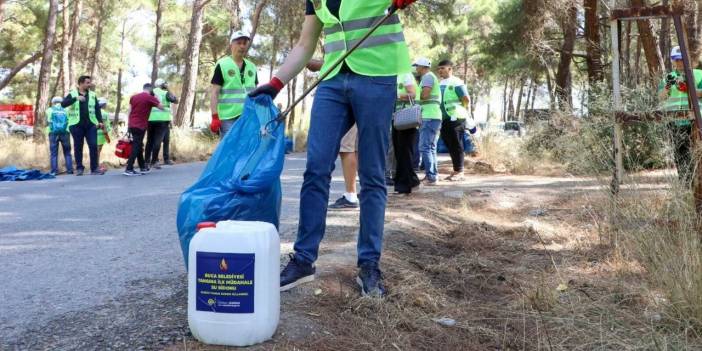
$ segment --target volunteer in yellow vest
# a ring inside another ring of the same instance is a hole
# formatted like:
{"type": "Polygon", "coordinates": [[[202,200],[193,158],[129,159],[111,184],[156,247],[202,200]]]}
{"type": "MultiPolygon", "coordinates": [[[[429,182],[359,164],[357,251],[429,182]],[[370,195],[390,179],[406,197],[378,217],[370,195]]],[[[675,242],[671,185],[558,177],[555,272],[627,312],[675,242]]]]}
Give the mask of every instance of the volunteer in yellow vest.
{"type": "Polygon", "coordinates": [[[357,246],[359,271],[357,280],[363,295],[383,297],[385,290],[379,265],[383,239],[383,231],[387,193],[385,182],[385,156],[388,148],[391,117],[395,104],[397,75],[406,72],[409,66],[409,56],[398,14],[394,15],[340,65],[332,71],[331,67],[383,16],[392,4],[402,9],[415,0],[307,0],[305,17],[300,38],[270,82],[257,88],[250,96],[265,94],[275,97],[286,84],[303,69],[314,53],[320,34],[324,32],[324,63],[320,72],[331,72],[317,88],[312,108],[307,150],[307,164],[300,196],[300,214],[297,238],[291,259],[281,273],[281,291],[314,279],[315,269],[314,263],[318,256],[319,246],[325,231],[331,176],[340,146],[340,141],[355,122],[358,130],[358,170],[361,185],[360,200],[360,226],[357,246]]]}
{"type": "Polygon", "coordinates": [[[440,107],[441,103],[441,94],[439,81],[435,74],[430,71],[431,67],[431,61],[426,58],[418,58],[413,65],[420,76],[420,98],[419,103],[422,107],[422,125],[419,132],[419,148],[425,173],[423,184],[431,186],[436,185],[438,180],[437,159],[437,146],[441,125],[442,116],[440,107]]]}
{"type": "MultiPolygon", "coordinates": [[[[105,133],[105,129],[109,133],[111,132],[111,125],[109,117],[107,117],[103,120],[104,122],[104,127],[97,130],[98,157],[98,163],[100,171],[106,171],[106,167],[100,164],[100,158],[102,149],[104,144],[107,143],[107,138],[109,138],[109,134],[106,138],[105,133]]],[[[107,104],[107,100],[104,98],[98,98],[98,106],[100,107],[101,111],[104,110],[107,104]]]]}
{"type": "Polygon", "coordinates": [[[67,174],[73,174],[73,170],[71,150],[70,136],[68,128],[68,118],[65,109],[61,107],[62,97],[54,97],[51,101],[51,107],[46,111],[47,123],[47,128],[50,145],[50,155],[51,175],[58,175],[58,147],[60,142],[63,153],[67,174]]]}
{"type": "Polygon", "coordinates": [[[91,175],[103,175],[105,172],[98,169],[97,129],[102,127],[102,117],[96,94],[88,89],[92,86],[92,80],[90,76],[81,76],[78,80],[78,88],[70,92],[62,101],[61,106],[65,108],[67,113],[69,130],[73,138],[74,146],[74,154],[76,165],[76,175],[80,176],[84,174],[83,157],[83,143],[87,141],[90,157],[90,167],[91,175]]]}
{"type": "Polygon", "coordinates": [[[258,83],[257,68],[253,63],[245,58],[250,42],[250,37],[244,33],[239,31],[232,34],[230,41],[231,54],[218,60],[213,75],[211,82],[210,104],[212,116],[210,128],[213,133],[220,133],[220,138],[224,137],[242,113],[246,94],[254,89],[258,83]]]}
{"type": "Polygon", "coordinates": [[[171,104],[178,102],[177,97],[169,91],[167,82],[160,78],[155,81],[155,88],[152,93],[161,103],[164,109],[152,108],[149,116],[147,134],[147,141],[145,149],[145,162],[147,168],[161,169],[158,159],[158,155],[161,149],[161,145],[164,144],[164,161],[166,152],[166,135],[168,134],[172,118],[171,109],[171,104]]]}
{"type": "MultiPolygon", "coordinates": [[[[676,166],[678,170],[678,175],[681,180],[690,181],[693,169],[691,150],[692,119],[694,116],[691,110],[685,80],[684,65],[680,48],[676,46],[672,49],[670,58],[672,63],[673,71],[667,74],[661,82],[659,86],[659,98],[661,99],[663,110],[667,112],[673,120],[667,124],[670,130],[672,142],[674,146],[674,158],[676,166]]],[[[702,97],[702,70],[694,69],[693,73],[698,97],[702,97]]]]}
{"type": "MultiPolygon", "coordinates": [[[[394,151],[396,162],[396,167],[394,181],[394,188],[397,193],[404,194],[410,194],[420,183],[417,175],[414,170],[415,146],[417,144],[419,132],[416,128],[400,131],[392,128],[392,141],[394,145],[394,151]]],[[[410,105],[410,98],[414,104],[418,103],[417,84],[412,73],[405,73],[397,76],[397,98],[395,109],[396,111],[410,105]]]]}
{"type": "MultiPolygon", "coordinates": [[[[440,86],[442,97],[441,111],[442,113],[442,125],[440,135],[448,150],[453,164],[453,172],[445,179],[451,181],[460,181],[464,180],[464,168],[465,148],[464,141],[466,125],[466,119],[470,118],[468,112],[470,101],[465,83],[460,78],[453,76],[453,63],[449,60],[441,60],[438,66],[438,72],[441,79],[440,86]]],[[[474,147],[469,139],[467,139],[470,149],[474,151],[474,147]]],[[[473,128],[470,133],[474,133],[478,130],[473,128]]]]}

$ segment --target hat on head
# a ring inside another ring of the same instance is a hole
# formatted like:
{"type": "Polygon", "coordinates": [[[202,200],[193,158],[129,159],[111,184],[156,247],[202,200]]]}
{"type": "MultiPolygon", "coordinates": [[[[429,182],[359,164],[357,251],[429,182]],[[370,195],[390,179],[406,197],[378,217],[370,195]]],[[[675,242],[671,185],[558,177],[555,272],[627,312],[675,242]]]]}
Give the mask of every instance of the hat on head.
{"type": "Polygon", "coordinates": [[[231,42],[240,38],[246,38],[250,40],[250,36],[242,31],[237,31],[233,33],[230,38],[230,42],[231,42]]]}
{"type": "Polygon", "coordinates": [[[63,100],[62,98],[57,96],[58,97],[53,97],[51,101],[52,105],[53,104],[61,103],[63,100]]]}
{"type": "Polygon", "coordinates": [[[157,80],[156,78],[155,85],[157,87],[161,87],[166,85],[167,83],[164,79],[160,78],[159,78],[157,80]]]}
{"type": "Polygon", "coordinates": [[[431,67],[431,62],[429,59],[422,57],[418,58],[417,58],[413,64],[413,66],[431,67]]]}
{"type": "Polygon", "coordinates": [[[671,51],[670,58],[673,60],[682,60],[682,54],[679,46],[674,46],[671,51]]]}
{"type": "Polygon", "coordinates": [[[98,104],[101,108],[105,106],[106,106],[107,102],[107,100],[105,98],[101,97],[98,100],[98,104]]]}

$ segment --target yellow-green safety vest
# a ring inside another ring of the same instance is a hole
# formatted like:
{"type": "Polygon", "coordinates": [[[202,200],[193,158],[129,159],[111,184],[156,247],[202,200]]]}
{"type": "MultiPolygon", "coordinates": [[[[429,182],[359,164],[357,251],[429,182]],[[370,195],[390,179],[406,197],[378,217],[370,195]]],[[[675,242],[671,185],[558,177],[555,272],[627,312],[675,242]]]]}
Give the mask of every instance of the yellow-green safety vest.
{"type": "MultiPolygon", "coordinates": [[[[420,100],[419,103],[422,107],[422,119],[442,119],[442,113],[440,108],[441,102],[441,92],[438,78],[436,76],[433,72],[428,72],[427,75],[429,75],[434,79],[434,83],[432,87],[430,98],[427,100],[420,100]]],[[[423,90],[423,86],[419,88],[423,90]]]]}
{"type": "Polygon", "coordinates": [[[442,103],[447,114],[450,118],[463,119],[464,116],[458,116],[455,109],[459,106],[463,106],[461,100],[456,92],[456,88],[464,86],[464,83],[459,79],[455,77],[452,77],[447,80],[448,83],[444,89],[442,99],[442,103]]]}
{"type": "MultiPolygon", "coordinates": [[[[387,0],[341,1],[338,18],[332,14],[327,5],[327,0],[312,0],[316,15],[323,25],[324,39],[324,52],[325,58],[320,74],[324,74],[335,63],[367,33],[370,28],[386,15],[386,11],[393,1],[387,0]]],[[[394,14],[381,26],[355,51],[345,61],[346,65],[356,74],[368,76],[392,76],[407,72],[410,66],[408,49],[405,40],[402,27],[398,15],[394,14]]],[[[325,78],[330,79],[338,73],[342,66],[341,64],[325,78]]]]}
{"type": "Polygon", "coordinates": [[[244,79],[242,83],[240,69],[231,56],[227,56],[217,61],[224,79],[224,84],[221,89],[218,98],[217,110],[219,115],[219,120],[229,120],[239,117],[243,112],[243,108],[247,93],[255,88],[255,84],[257,68],[251,61],[244,59],[245,63],[244,79]]]}
{"type": "Polygon", "coordinates": [[[399,97],[404,94],[407,94],[406,86],[405,83],[408,78],[411,78],[412,83],[415,88],[415,96],[413,97],[415,105],[419,100],[419,89],[417,88],[417,84],[414,78],[411,73],[404,73],[406,74],[401,74],[397,76],[397,95],[398,99],[396,102],[395,110],[399,110],[408,106],[409,106],[409,101],[405,101],[399,100],[399,97]]]}
{"type": "Polygon", "coordinates": [[[160,102],[164,109],[163,111],[153,106],[149,116],[149,121],[171,121],[171,110],[170,108],[171,104],[166,97],[168,92],[165,89],[157,88],[153,90],[154,94],[160,102]]]}
{"type": "MultiPolygon", "coordinates": [[[[68,127],[78,124],[80,121],[80,101],[76,101],[72,105],[66,108],[66,110],[68,117],[68,127]]],[[[96,96],[92,91],[88,91],[88,97],[87,95],[88,102],[89,118],[90,122],[96,125],[98,124],[97,118],[95,113],[96,101],[96,96]]],[[[72,97],[77,99],[79,95],[78,90],[72,90],[70,93],[72,97]]]]}
{"type": "MultiPolygon", "coordinates": [[[[663,111],[670,112],[688,111],[691,109],[687,92],[683,92],[678,89],[676,85],[671,86],[669,95],[663,104],[663,111]]],[[[693,74],[696,88],[702,81],[702,70],[697,69],[693,69],[693,74]]],[[[690,125],[691,121],[688,119],[674,119],[675,124],[680,125],[690,125]]],[[[661,85],[661,90],[666,83],[665,79],[661,85]]]]}

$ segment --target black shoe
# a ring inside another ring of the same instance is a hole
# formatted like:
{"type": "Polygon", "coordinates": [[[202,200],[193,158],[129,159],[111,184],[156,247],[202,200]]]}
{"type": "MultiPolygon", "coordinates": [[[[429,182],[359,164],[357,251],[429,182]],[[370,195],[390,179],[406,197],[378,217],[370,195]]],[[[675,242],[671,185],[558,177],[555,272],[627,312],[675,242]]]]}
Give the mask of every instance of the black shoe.
{"type": "Polygon", "coordinates": [[[385,180],[387,186],[393,186],[395,184],[393,179],[389,177],[386,177],[385,180]]]}
{"type": "Polygon", "coordinates": [[[142,174],[137,172],[133,170],[125,170],[123,173],[123,175],[128,176],[141,176],[142,174]]]}
{"type": "Polygon", "coordinates": [[[329,209],[335,210],[340,209],[355,209],[359,208],[359,203],[357,202],[353,202],[349,201],[346,197],[342,195],[334,204],[329,205],[329,209]]]}
{"type": "Polygon", "coordinates": [[[150,173],[151,172],[150,167],[149,169],[148,167],[144,169],[140,169],[140,172],[139,173],[143,175],[146,174],[150,173]]]}
{"type": "Polygon", "coordinates": [[[280,274],[280,291],[286,291],[295,287],[300,284],[310,282],[314,280],[314,275],[316,270],[313,264],[309,264],[296,261],[294,254],[290,254],[290,260],[287,265],[280,274]]]}
{"type": "Polygon", "coordinates": [[[164,162],[164,165],[166,165],[170,166],[176,164],[173,161],[169,160],[168,160],[164,162]]]}
{"type": "Polygon", "coordinates": [[[98,170],[96,171],[91,171],[90,175],[104,175],[105,173],[105,171],[103,170],[98,170]]]}
{"type": "Polygon", "coordinates": [[[363,263],[361,266],[356,280],[361,289],[362,296],[368,296],[376,298],[382,298],[387,294],[383,282],[383,276],[376,263],[363,263]]]}
{"type": "Polygon", "coordinates": [[[155,162],[151,164],[150,168],[154,168],[155,169],[160,170],[161,168],[160,164],[157,162],[155,162]]]}
{"type": "Polygon", "coordinates": [[[73,175],[75,173],[71,170],[69,170],[65,172],[67,173],[65,174],[69,175],[73,175]]]}
{"type": "Polygon", "coordinates": [[[84,173],[84,169],[78,169],[76,173],[76,176],[82,176],[84,173]]]}

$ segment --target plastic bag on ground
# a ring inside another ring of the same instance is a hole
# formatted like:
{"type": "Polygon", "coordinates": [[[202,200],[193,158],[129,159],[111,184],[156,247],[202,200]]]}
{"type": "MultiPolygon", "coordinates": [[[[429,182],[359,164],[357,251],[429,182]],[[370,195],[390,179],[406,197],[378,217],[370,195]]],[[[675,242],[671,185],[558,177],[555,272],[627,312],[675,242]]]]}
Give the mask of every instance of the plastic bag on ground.
{"type": "Polygon", "coordinates": [[[280,177],[283,169],[285,148],[284,123],[272,122],[279,114],[270,97],[266,95],[246,99],[243,113],[233,127],[220,142],[198,180],[181,195],[177,215],[177,228],[186,266],[187,267],[189,243],[196,231],[197,224],[204,221],[242,220],[247,221],[259,221],[271,223],[278,229],[282,197],[280,177]]]}

